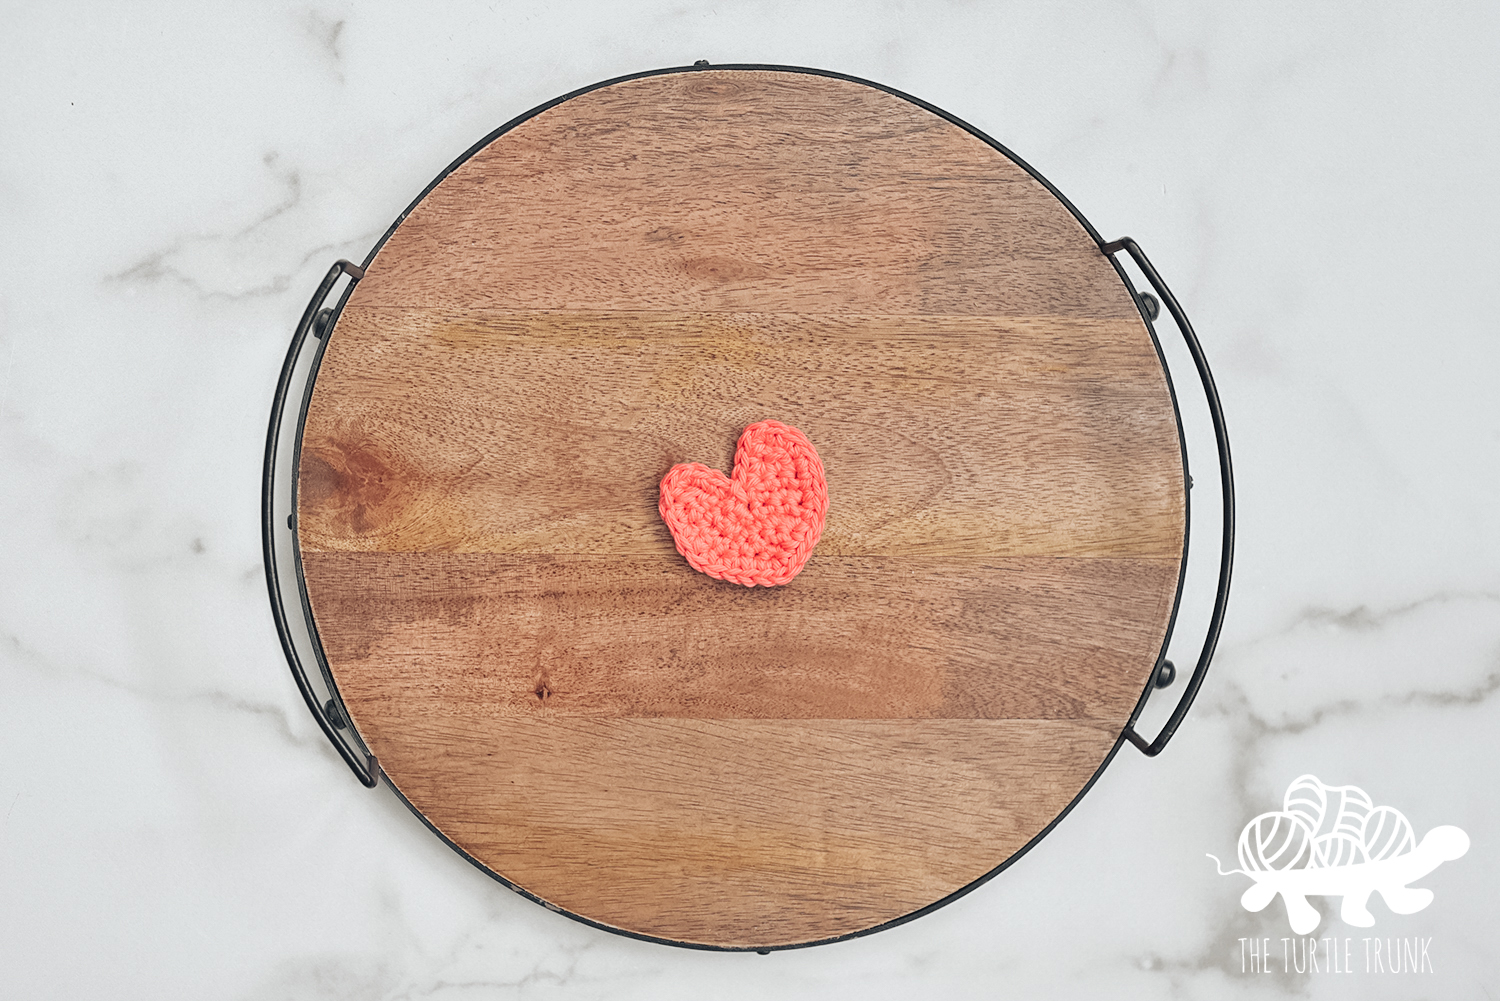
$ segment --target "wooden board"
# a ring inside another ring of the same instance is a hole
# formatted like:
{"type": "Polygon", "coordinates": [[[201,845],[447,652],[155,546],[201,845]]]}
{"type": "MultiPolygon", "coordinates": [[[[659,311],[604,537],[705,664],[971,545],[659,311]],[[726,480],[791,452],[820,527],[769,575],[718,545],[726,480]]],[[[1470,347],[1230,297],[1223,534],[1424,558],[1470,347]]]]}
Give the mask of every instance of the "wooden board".
{"type": "Polygon", "coordinates": [[[633,934],[722,947],[776,947],[852,934],[904,916],[957,892],[1008,860],[1063,812],[1105,760],[1142,692],[1168,629],[1184,546],[1184,481],[1175,413],[1155,347],[1123,282],[1078,220],[1042,184],[992,146],[928,110],[867,85],[803,72],[709,69],[635,79],[586,92],[524,121],[471,157],[423,199],[380,249],[331,332],[303,432],[298,517],[304,575],[321,640],[352,720],[393,784],[443,834],[490,870],[558,908],[633,934]],[[657,483],[674,463],[699,460],[729,472],[738,431],[768,417],[803,429],[824,458],[830,502],[826,531],[805,570],[787,587],[747,589],[696,574],[677,553],[656,509],[657,483]]]}

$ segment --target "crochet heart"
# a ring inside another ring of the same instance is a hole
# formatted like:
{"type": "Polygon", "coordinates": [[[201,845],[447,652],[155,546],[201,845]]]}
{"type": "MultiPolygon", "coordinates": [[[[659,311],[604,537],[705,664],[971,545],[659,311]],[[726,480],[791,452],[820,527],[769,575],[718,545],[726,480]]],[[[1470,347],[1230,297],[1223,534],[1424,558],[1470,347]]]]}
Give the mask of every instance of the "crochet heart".
{"type": "Polygon", "coordinates": [[[751,587],[787,584],[801,571],[824,530],[828,501],[824,467],[813,445],[799,430],[770,419],[748,426],[738,440],[732,478],[699,462],[675,465],[661,481],[659,509],[678,550],[693,568],[711,577],[751,587]]]}

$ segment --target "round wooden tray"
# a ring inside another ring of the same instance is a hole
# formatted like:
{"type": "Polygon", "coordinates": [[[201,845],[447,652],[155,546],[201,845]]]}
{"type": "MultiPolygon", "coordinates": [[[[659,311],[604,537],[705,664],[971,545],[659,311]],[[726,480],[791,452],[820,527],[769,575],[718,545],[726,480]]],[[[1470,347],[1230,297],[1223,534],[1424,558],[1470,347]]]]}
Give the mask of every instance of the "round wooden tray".
{"type": "Polygon", "coordinates": [[[552,907],[613,930],[684,944],[765,949],[854,935],[916,914],[973,887],[1035,841],[1072,805],[1115,751],[1169,635],[1185,544],[1184,458],[1169,382],[1133,292],[1084,221],[1030,170],[970,128],[914,100],[857,80],[805,71],[713,67],[638,76],[575,93],[505,126],[436,181],[378,247],[327,336],[301,439],[296,538],[317,633],[348,716],[392,785],[431,826],[481,867],[552,907]],[[801,428],[823,456],[830,500],[826,529],[803,573],[785,587],[748,589],[692,571],[657,514],[657,483],[674,463],[700,461],[728,472],[739,431],[767,417],[801,428]]]}

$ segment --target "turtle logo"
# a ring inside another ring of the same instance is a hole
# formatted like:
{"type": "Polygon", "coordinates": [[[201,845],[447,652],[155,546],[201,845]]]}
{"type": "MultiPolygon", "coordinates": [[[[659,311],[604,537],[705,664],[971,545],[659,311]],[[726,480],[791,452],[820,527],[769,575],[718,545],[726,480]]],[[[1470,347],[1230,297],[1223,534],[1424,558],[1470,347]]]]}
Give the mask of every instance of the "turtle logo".
{"type": "Polygon", "coordinates": [[[1244,874],[1256,882],[1243,893],[1240,904],[1253,913],[1265,909],[1278,893],[1283,897],[1292,930],[1302,936],[1314,931],[1322,919],[1306,898],[1311,895],[1342,896],[1341,918],[1348,925],[1364,928],[1376,923],[1367,906],[1370,895],[1378,890],[1392,913],[1409,914],[1423,910],[1435,899],[1432,891],[1406,885],[1431,873],[1443,862],[1463,857],[1471,844],[1467,833],[1454,826],[1434,827],[1417,843],[1411,822],[1396,808],[1376,804],[1357,786],[1327,786],[1312,774],[1295,778],[1286,791],[1282,809],[1258,815],[1245,826],[1238,841],[1239,869],[1224,871],[1218,858],[1210,854],[1221,875],[1244,874]]]}

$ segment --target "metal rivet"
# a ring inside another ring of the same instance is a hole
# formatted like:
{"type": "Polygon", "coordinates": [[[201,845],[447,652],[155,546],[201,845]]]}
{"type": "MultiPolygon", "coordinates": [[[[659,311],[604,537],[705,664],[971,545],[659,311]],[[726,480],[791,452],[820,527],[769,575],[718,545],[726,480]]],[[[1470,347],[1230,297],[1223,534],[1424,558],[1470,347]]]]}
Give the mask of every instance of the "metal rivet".
{"type": "Polygon", "coordinates": [[[337,729],[341,730],[345,728],[346,724],[334,700],[330,699],[325,705],[325,714],[328,718],[330,723],[337,729]]]}
{"type": "Polygon", "coordinates": [[[1155,680],[1155,688],[1162,689],[1168,687],[1175,681],[1176,673],[1175,665],[1169,660],[1164,660],[1158,670],[1155,680]]]}
{"type": "Polygon", "coordinates": [[[1140,293],[1139,298],[1140,302],[1149,320],[1154,321],[1160,316],[1160,304],[1157,298],[1150,293],[1140,293]]]}

